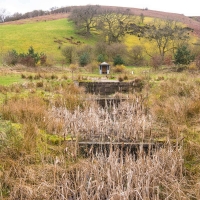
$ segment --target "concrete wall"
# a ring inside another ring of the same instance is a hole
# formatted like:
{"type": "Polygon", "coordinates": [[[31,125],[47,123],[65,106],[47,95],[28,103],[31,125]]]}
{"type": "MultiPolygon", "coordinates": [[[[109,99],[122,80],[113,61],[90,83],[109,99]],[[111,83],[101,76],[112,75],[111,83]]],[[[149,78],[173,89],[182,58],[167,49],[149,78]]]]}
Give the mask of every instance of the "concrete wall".
{"type": "Polygon", "coordinates": [[[79,82],[79,86],[84,87],[85,87],[87,93],[97,94],[102,95],[109,95],[113,94],[117,92],[124,93],[132,93],[136,91],[141,91],[143,85],[142,81],[134,80],[136,81],[126,82],[79,82]]]}

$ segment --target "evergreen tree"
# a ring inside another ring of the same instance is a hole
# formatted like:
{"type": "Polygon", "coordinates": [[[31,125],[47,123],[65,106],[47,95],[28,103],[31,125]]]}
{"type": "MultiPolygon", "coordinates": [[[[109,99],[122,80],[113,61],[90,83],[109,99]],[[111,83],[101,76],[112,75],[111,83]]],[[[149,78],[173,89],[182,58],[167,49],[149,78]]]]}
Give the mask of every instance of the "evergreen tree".
{"type": "Polygon", "coordinates": [[[120,55],[118,55],[114,57],[114,63],[115,67],[116,65],[120,65],[124,64],[124,62],[120,55]]]}
{"type": "Polygon", "coordinates": [[[103,62],[105,61],[104,56],[101,54],[100,53],[97,59],[97,61],[102,63],[103,62]]]}
{"type": "Polygon", "coordinates": [[[175,59],[175,64],[187,64],[185,65],[189,64],[193,59],[194,61],[194,55],[192,55],[190,51],[187,47],[188,46],[182,45],[184,46],[180,46],[177,50],[174,57],[175,59]]]}
{"type": "Polygon", "coordinates": [[[83,67],[88,64],[90,59],[89,58],[89,54],[88,53],[84,53],[80,56],[79,60],[79,64],[83,67]]]}

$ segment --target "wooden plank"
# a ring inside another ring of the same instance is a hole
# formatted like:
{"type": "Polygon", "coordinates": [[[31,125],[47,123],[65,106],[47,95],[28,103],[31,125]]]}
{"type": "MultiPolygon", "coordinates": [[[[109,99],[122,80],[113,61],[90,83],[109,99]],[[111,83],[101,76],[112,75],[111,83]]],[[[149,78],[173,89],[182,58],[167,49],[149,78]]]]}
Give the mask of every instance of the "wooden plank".
{"type": "Polygon", "coordinates": [[[120,142],[101,142],[85,141],[81,141],[83,142],[78,142],[79,148],[79,152],[83,157],[87,157],[93,155],[95,155],[99,153],[103,153],[104,155],[108,156],[111,151],[117,151],[124,155],[128,153],[129,154],[134,155],[136,159],[139,153],[144,153],[144,155],[150,155],[157,149],[162,148],[160,147],[164,144],[158,143],[160,144],[152,143],[144,143],[120,142]]]}

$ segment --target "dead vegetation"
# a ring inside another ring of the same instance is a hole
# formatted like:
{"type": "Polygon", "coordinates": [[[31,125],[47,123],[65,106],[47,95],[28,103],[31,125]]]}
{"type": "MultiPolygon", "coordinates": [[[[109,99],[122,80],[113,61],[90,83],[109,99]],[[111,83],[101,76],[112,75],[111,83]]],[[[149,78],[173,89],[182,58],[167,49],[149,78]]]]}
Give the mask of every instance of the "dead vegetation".
{"type": "MultiPolygon", "coordinates": [[[[0,109],[0,180],[0,198],[5,199],[106,199],[114,200],[121,199],[181,199],[200,199],[199,186],[199,159],[200,141],[199,134],[200,130],[198,125],[200,112],[199,100],[200,96],[198,77],[190,76],[170,77],[155,82],[151,79],[145,80],[144,90],[140,93],[134,94],[129,94],[127,99],[116,105],[107,103],[105,107],[98,105],[93,96],[87,95],[87,100],[83,89],[58,78],[46,80],[45,75],[41,74],[39,81],[44,83],[37,88],[37,79],[25,85],[21,84],[2,88],[4,97],[0,109]],[[146,155],[142,150],[138,152],[137,158],[133,155],[126,153],[122,157],[119,150],[111,151],[108,156],[100,152],[84,160],[78,153],[78,140],[134,142],[143,142],[161,141],[165,144],[163,148],[157,149],[150,155],[146,155]],[[70,142],[72,138],[77,142],[70,142]]],[[[116,93],[115,97],[119,99],[124,95],[116,93]]]]}
{"type": "Polygon", "coordinates": [[[118,157],[118,153],[114,152],[107,157],[101,154],[97,155],[90,160],[79,161],[79,163],[67,168],[63,167],[63,163],[56,160],[51,164],[45,164],[41,167],[36,165],[32,166],[24,166],[22,167],[20,163],[13,165],[4,175],[3,183],[11,188],[10,195],[10,199],[95,199],[176,199],[191,199],[196,196],[195,189],[190,192],[188,182],[184,175],[181,149],[175,151],[169,147],[169,149],[163,149],[155,153],[153,157],[140,157],[136,162],[134,158],[127,154],[125,160],[118,157]]]}
{"type": "Polygon", "coordinates": [[[125,141],[129,140],[134,141],[143,141],[150,138],[151,117],[145,112],[147,112],[143,105],[143,97],[135,95],[129,102],[121,102],[121,104],[117,106],[116,105],[112,106],[108,103],[106,107],[104,108],[98,105],[94,102],[90,101],[90,105],[82,109],[79,108],[73,112],[70,112],[69,110],[62,107],[58,108],[54,107],[49,111],[49,115],[50,121],[54,120],[58,121],[63,120],[64,126],[65,127],[63,131],[75,136],[76,137],[80,137],[85,140],[91,140],[91,138],[96,136],[100,136],[99,140],[106,140],[110,137],[109,141],[125,141]]]}

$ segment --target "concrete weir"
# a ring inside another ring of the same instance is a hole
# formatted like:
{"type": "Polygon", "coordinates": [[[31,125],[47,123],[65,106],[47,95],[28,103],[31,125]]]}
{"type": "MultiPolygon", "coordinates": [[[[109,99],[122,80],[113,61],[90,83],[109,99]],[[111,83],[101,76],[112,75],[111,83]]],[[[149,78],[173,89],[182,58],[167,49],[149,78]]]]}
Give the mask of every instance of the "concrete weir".
{"type": "Polygon", "coordinates": [[[99,95],[109,95],[113,94],[117,92],[122,93],[132,93],[136,91],[141,91],[143,84],[141,80],[139,79],[134,80],[129,82],[114,82],[110,81],[104,82],[79,82],[79,86],[82,87],[84,87],[86,91],[86,93],[89,93],[99,95]]]}
{"type": "MultiPolygon", "coordinates": [[[[78,147],[79,155],[86,157],[90,157],[91,155],[95,155],[103,153],[106,157],[113,151],[118,152],[120,156],[124,156],[128,153],[134,156],[137,158],[139,154],[150,155],[158,148],[162,147],[160,144],[139,142],[128,141],[124,142],[113,142],[105,140],[101,141],[101,136],[94,141],[91,137],[84,141],[78,141],[78,147]]],[[[128,82],[110,81],[96,82],[79,82],[79,86],[85,88],[85,92],[92,94],[97,95],[96,99],[95,99],[98,103],[104,107],[106,105],[118,105],[122,101],[128,100],[126,98],[122,99],[123,98],[113,98],[111,94],[120,93],[131,94],[135,92],[141,91],[143,87],[143,83],[140,79],[136,79],[128,82]]]]}

